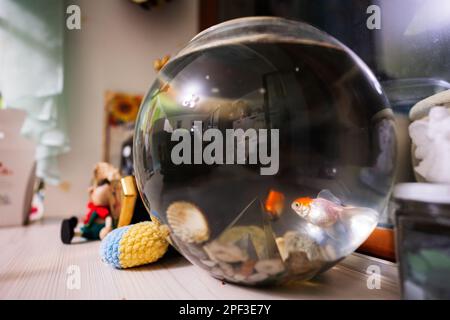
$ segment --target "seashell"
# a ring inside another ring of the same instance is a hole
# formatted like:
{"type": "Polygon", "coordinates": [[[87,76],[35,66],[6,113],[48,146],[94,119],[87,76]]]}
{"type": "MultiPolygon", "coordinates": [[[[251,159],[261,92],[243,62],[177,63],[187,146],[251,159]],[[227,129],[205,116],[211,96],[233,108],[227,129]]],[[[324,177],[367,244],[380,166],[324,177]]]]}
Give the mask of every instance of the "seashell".
{"type": "Polygon", "coordinates": [[[343,256],[338,253],[337,249],[334,245],[330,244],[326,244],[321,250],[321,254],[324,260],[327,261],[336,261],[343,256]]]}
{"type": "Polygon", "coordinates": [[[254,283],[261,282],[265,280],[269,277],[269,275],[264,273],[255,273],[251,275],[245,279],[250,283],[254,283]]]}
{"type": "Polygon", "coordinates": [[[211,274],[215,277],[223,278],[224,277],[224,273],[222,269],[218,267],[213,267],[215,268],[212,268],[210,272],[211,272],[211,274]]]}
{"type": "Polygon", "coordinates": [[[200,260],[201,263],[206,266],[210,268],[211,268],[217,265],[217,262],[209,260],[200,260]]]}
{"type": "Polygon", "coordinates": [[[255,226],[236,226],[228,229],[223,232],[220,236],[218,240],[222,243],[235,243],[240,241],[249,237],[256,251],[257,255],[261,255],[265,251],[266,245],[266,235],[263,229],[259,227],[255,226]]]}
{"type": "Polygon", "coordinates": [[[204,246],[204,249],[210,258],[211,260],[221,262],[232,263],[241,262],[247,260],[247,254],[244,252],[237,246],[233,244],[222,244],[217,241],[214,241],[204,246]]]}
{"type": "Polygon", "coordinates": [[[294,275],[304,274],[312,271],[317,269],[319,263],[317,262],[311,262],[308,258],[307,254],[304,252],[290,252],[288,258],[285,262],[288,271],[294,275]]]}
{"type": "Polygon", "coordinates": [[[236,274],[233,276],[233,280],[239,282],[240,282],[244,281],[247,277],[241,274],[236,274]]]}
{"type": "Polygon", "coordinates": [[[174,235],[186,243],[202,243],[208,240],[210,232],[206,218],[198,207],[188,202],[180,201],[171,204],[167,210],[167,219],[174,235]]]}
{"type": "Polygon", "coordinates": [[[289,254],[291,252],[306,252],[308,260],[315,260],[321,258],[321,253],[320,248],[316,242],[311,238],[307,235],[298,233],[293,231],[288,231],[284,236],[285,253],[289,254]]]}
{"type": "Polygon", "coordinates": [[[285,268],[282,261],[278,259],[264,259],[266,260],[261,260],[256,263],[254,267],[255,269],[258,273],[264,273],[270,275],[275,275],[280,273],[284,271],[286,269],[285,268]]]}
{"type": "Polygon", "coordinates": [[[276,242],[280,256],[284,262],[287,258],[289,253],[288,252],[286,248],[285,241],[286,240],[282,237],[278,237],[277,239],[276,237],[276,242]]]}
{"type": "Polygon", "coordinates": [[[286,263],[288,270],[294,274],[300,274],[308,272],[311,268],[310,266],[310,262],[305,252],[291,252],[289,255],[288,260],[287,258],[286,263]]]}
{"type": "Polygon", "coordinates": [[[197,258],[201,260],[207,260],[208,258],[208,257],[204,250],[200,247],[200,248],[194,245],[189,245],[185,247],[187,247],[187,251],[197,258]]]}
{"type": "Polygon", "coordinates": [[[246,277],[251,275],[253,273],[255,264],[256,264],[256,261],[252,260],[248,260],[242,263],[240,268],[239,273],[240,274],[246,277]]]}
{"type": "Polygon", "coordinates": [[[223,271],[226,276],[231,277],[234,275],[234,271],[233,267],[229,264],[227,263],[221,262],[220,261],[219,266],[223,271]]]}

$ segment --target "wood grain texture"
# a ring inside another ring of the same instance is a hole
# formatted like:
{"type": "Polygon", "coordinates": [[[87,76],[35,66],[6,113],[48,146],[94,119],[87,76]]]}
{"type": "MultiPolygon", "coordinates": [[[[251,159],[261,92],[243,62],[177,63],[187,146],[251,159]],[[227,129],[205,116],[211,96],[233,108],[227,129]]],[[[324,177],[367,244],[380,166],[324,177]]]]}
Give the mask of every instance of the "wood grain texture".
{"type": "MultiPolygon", "coordinates": [[[[383,277],[380,290],[367,290],[367,274],[350,269],[346,260],[324,274],[311,281],[304,283],[293,283],[282,287],[262,288],[254,288],[225,284],[215,279],[180,256],[173,255],[166,257],[154,264],[129,270],[116,270],[104,264],[99,257],[99,242],[79,243],[64,246],[59,240],[59,220],[25,227],[0,228],[0,299],[251,299],[399,299],[397,282],[383,277]],[[72,265],[79,267],[81,279],[81,289],[68,290],[68,268],[72,265]]],[[[388,268],[394,268],[388,264],[388,268]]]]}

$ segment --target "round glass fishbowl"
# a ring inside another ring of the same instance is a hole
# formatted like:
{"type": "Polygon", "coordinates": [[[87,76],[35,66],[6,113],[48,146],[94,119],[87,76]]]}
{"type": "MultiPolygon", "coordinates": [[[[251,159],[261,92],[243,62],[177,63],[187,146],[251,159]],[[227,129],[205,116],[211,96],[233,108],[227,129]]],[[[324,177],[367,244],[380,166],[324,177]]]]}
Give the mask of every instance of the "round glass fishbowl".
{"type": "Polygon", "coordinates": [[[393,115],[382,89],[372,72],[352,51],[332,37],[310,25],[278,18],[257,17],[233,20],[212,27],[196,36],[163,67],[140,108],[134,141],[134,165],[138,188],[146,206],[154,218],[169,226],[171,242],[186,258],[218,279],[246,285],[265,285],[295,279],[308,279],[328,269],[358,248],[372,232],[386,206],[392,185],[396,151],[393,115]]]}

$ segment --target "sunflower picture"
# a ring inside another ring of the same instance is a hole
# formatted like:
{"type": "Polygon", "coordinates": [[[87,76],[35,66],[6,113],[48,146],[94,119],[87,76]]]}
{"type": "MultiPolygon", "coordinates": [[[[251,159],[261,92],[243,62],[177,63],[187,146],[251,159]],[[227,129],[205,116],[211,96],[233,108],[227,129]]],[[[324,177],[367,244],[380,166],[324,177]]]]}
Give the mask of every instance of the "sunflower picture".
{"type": "Polygon", "coordinates": [[[119,168],[120,164],[122,143],[132,137],[135,123],[143,97],[143,94],[132,94],[123,92],[107,91],[105,94],[105,114],[103,128],[104,133],[103,138],[103,154],[102,158],[104,162],[109,162],[119,168]]]}
{"type": "Polygon", "coordinates": [[[142,95],[132,95],[124,93],[108,92],[106,96],[106,109],[108,113],[108,117],[109,123],[112,126],[124,124],[133,123],[136,119],[142,99],[142,95]]]}

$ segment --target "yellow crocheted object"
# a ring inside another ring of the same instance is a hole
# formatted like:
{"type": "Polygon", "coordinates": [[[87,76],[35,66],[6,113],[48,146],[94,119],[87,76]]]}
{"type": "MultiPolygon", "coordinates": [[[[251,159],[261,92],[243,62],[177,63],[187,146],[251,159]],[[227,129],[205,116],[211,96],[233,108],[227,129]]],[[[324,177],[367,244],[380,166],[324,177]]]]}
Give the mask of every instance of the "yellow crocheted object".
{"type": "Polygon", "coordinates": [[[169,230],[166,226],[153,222],[143,222],[131,226],[123,235],[120,241],[119,252],[121,268],[127,268],[147,264],[156,261],[164,255],[168,248],[168,242],[166,239],[169,234],[169,230]]]}

